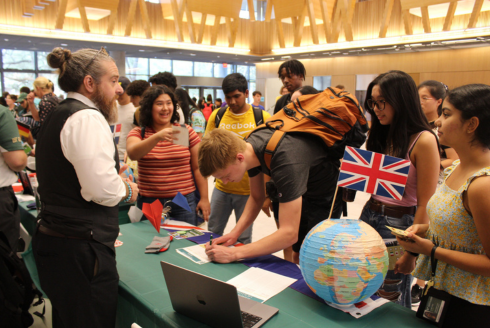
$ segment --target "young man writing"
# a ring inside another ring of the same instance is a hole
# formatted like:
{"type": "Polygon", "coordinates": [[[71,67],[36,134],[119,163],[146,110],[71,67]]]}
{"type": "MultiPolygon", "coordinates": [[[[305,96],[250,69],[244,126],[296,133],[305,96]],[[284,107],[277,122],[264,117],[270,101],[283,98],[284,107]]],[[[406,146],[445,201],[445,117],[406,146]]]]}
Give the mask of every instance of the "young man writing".
{"type": "MultiPolygon", "coordinates": [[[[209,118],[206,130],[206,135],[216,128],[216,120],[220,120],[218,125],[219,129],[224,129],[230,131],[235,139],[242,140],[252,130],[256,127],[257,123],[252,106],[246,103],[249,93],[247,79],[239,73],[234,73],[229,75],[223,80],[222,87],[228,107],[224,111],[222,115],[220,110],[215,110],[209,118]]],[[[211,199],[211,213],[208,224],[209,231],[222,235],[232,211],[235,211],[236,221],[241,217],[250,194],[249,179],[245,173],[242,177],[233,181],[222,181],[218,178],[211,199]]],[[[252,226],[250,225],[239,234],[238,240],[243,243],[251,243],[251,238],[252,226]]],[[[260,119],[264,121],[271,116],[266,112],[262,110],[260,119]]]]}
{"type": "MultiPolygon", "coordinates": [[[[228,234],[215,240],[212,245],[206,245],[206,253],[212,261],[224,263],[232,262],[242,258],[247,258],[270,254],[293,245],[293,261],[299,264],[299,251],[304,238],[311,228],[328,217],[334,197],[340,161],[329,157],[321,140],[311,135],[303,134],[299,135],[287,134],[278,146],[268,169],[264,159],[265,148],[274,131],[270,129],[263,129],[253,132],[246,141],[235,138],[233,134],[220,128],[206,135],[201,144],[199,154],[199,167],[203,176],[213,175],[224,183],[240,181],[247,171],[250,178],[250,195],[243,213],[234,229],[228,234]],[[242,232],[251,225],[262,208],[265,199],[264,180],[264,173],[270,176],[275,183],[279,200],[279,229],[272,234],[256,242],[241,247],[231,248],[225,247],[235,243],[242,232]]],[[[341,213],[341,200],[339,196],[335,203],[332,217],[339,217],[341,213]]]]}

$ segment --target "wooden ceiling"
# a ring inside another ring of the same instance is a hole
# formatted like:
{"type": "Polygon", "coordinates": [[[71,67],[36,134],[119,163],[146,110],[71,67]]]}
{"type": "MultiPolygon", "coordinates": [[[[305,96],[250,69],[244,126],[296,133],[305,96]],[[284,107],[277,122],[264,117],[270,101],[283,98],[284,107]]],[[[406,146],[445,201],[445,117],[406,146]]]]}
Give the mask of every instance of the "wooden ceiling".
{"type": "Polygon", "coordinates": [[[160,0],[160,3],[151,3],[144,0],[2,0],[0,6],[0,18],[3,24],[9,25],[87,33],[86,38],[90,39],[89,33],[179,42],[188,49],[194,44],[227,47],[231,49],[250,49],[250,53],[258,56],[270,54],[275,49],[363,40],[375,40],[389,37],[468,29],[480,27],[490,27],[490,15],[488,11],[481,11],[485,0],[476,0],[471,14],[457,15],[457,1],[437,0],[372,0],[357,2],[357,0],[266,0],[265,21],[260,21],[256,19],[252,0],[247,0],[250,19],[239,18],[242,0],[160,0]],[[430,18],[430,6],[448,2],[449,7],[445,18],[430,18]],[[110,14],[98,20],[91,20],[88,12],[93,9],[105,10],[110,14]],[[415,16],[409,12],[413,8],[420,8],[423,17],[415,16]],[[78,10],[79,18],[66,17],[73,10],[78,10]]]}

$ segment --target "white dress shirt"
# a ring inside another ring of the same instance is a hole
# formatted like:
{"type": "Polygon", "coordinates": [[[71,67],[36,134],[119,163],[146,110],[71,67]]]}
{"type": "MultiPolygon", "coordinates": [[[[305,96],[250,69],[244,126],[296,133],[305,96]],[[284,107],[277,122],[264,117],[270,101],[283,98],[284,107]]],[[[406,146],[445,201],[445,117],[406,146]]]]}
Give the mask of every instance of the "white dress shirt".
{"type": "MultiPolygon", "coordinates": [[[[107,206],[116,206],[126,194],[126,188],[124,183],[115,168],[114,156],[115,148],[111,131],[108,123],[100,111],[88,109],[79,111],[69,117],[61,130],[60,138],[62,150],[65,157],[74,167],[81,187],[81,196],[88,202],[92,201],[100,205],[107,206]]],[[[91,100],[81,94],[74,92],[69,92],[66,98],[72,98],[80,101],[89,107],[97,108],[91,100]]]]}

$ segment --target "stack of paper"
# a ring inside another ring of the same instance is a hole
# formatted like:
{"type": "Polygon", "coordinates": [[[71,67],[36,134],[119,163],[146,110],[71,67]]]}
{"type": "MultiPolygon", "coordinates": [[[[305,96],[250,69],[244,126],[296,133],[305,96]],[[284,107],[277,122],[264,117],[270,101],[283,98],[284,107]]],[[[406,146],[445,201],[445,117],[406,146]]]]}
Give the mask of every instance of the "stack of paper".
{"type": "Polygon", "coordinates": [[[204,244],[198,245],[200,244],[192,246],[178,249],[176,251],[180,254],[186,257],[196,263],[199,264],[209,263],[210,261],[208,257],[205,252],[205,246],[204,244]]]}
{"type": "Polygon", "coordinates": [[[262,303],[279,293],[296,281],[297,280],[262,269],[253,267],[228,281],[228,283],[234,285],[237,289],[240,296],[262,303]]]}

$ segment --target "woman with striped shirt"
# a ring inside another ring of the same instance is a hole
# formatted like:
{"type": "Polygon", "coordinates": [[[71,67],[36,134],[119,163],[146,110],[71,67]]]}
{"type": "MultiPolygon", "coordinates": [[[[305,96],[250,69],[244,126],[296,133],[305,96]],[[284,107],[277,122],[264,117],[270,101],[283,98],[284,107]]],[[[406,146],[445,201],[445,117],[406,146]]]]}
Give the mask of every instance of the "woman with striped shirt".
{"type": "Polygon", "coordinates": [[[153,86],[144,93],[140,105],[140,127],[136,127],[127,136],[127,152],[130,158],[138,161],[138,185],[140,192],[137,204],[140,209],[143,203],[151,203],[157,198],[163,204],[174,198],[180,191],[187,199],[192,212],[189,212],[172,203],[168,204],[172,207],[170,215],[173,219],[184,221],[196,225],[198,224],[196,212],[201,210],[204,218],[207,222],[210,211],[210,204],[208,198],[208,191],[207,180],[203,178],[199,171],[197,162],[199,137],[190,126],[186,125],[189,135],[189,146],[185,147],[172,143],[178,132],[171,127],[178,126],[179,114],[174,109],[177,103],[175,95],[166,86],[153,86]],[[196,186],[201,196],[200,200],[196,205],[196,186]]]}

